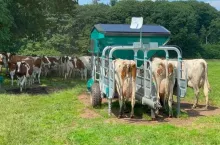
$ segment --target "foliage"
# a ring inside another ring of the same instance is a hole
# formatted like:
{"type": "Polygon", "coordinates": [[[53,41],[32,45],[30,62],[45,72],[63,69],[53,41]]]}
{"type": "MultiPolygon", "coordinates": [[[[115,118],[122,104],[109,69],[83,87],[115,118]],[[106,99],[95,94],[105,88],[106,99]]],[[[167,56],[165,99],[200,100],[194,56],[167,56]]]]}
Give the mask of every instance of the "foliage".
{"type": "Polygon", "coordinates": [[[202,45],[204,51],[202,53],[203,58],[210,59],[219,59],[220,57],[220,44],[208,44],[206,45],[202,45]]]}
{"type": "Polygon", "coordinates": [[[0,0],[0,48],[4,50],[8,49],[7,48],[7,45],[9,42],[11,38],[11,32],[10,30],[13,24],[13,18],[10,12],[9,7],[9,6],[11,2],[10,0],[0,0]]]}
{"type": "Polygon", "coordinates": [[[46,42],[35,42],[26,40],[25,44],[24,42],[25,45],[22,45],[21,49],[20,50],[18,53],[24,55],[37,55],[41,56],[45,55],[56,56],[60,55],[60,52],[54,49],[53,46],[50,45],[50,42],[49,44],[46,42]]]}
{"type": "Polygon", "coordinates": [[[37,0],[26,1],[20,0],[1,0],[0,19],[0,24],[4,22],[4,29],[0,28],[0,40],[1,46],[9,51],[24,52],[24,51],[30,53],[25,49],[28,42],[42,43],[42,47],[46,46],[60,52],[60,54],[73,54],[88,55],[88,50],[90,46],[90,33],[94,25],[100,23],[124,23],[129,24],[132,16],[142,16],[144,19],[144,24],[158,24],[163,26],[171,32],[171,38],[168,44],[177,45],[181,47],[183,51],[183,57],[190,58],[203,57],[203,44],[218,44],[220,41],[220,12],[208,4],[206,3],[192,0],[188,1],[174,1],[170,2],[166,0],[147,1],[125,0],[118,1],[116,0],[112,0],[110,5],[100,4],[99,3],[80,6],[77,1],[67,0],[49,0],[45,1],[37,0]],[[23,41],[24,39],[29,41],[23,41]]]}

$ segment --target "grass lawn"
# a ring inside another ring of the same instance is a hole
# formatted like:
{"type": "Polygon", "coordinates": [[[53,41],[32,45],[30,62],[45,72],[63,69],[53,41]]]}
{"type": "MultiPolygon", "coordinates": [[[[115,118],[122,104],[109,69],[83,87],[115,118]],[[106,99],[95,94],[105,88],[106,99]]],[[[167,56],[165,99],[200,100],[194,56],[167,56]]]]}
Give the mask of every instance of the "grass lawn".
{"type": "MultiPolygon", "coordinates": [[[[220,144],[220,115],[205,117],[198,117],[186,126],[184,123],[187,119],[182,118],[183,125],[177,126],[169,123],[147,123],[143,124],[139,123],[130,123],[116,119],[115,117],[108,117],[107,112],[107,105],[103,105],[101,109],[93,109],[87,106],[78,99],[78,97],[81,93],[86,91],[86,83],[83,81],[73,79],[65,81],[58,78],[42,79],[42,86],[47,88],[48,92],[43,94],[41,92],[34,94],[0,94],[0,144],[18,145],[33,144],[39,145],[56,144],[100,144],[104,145],[115,144],[157,144],[161,145],[166,144],[220,144]],[[98,115],[94,117],[90,117],[88,116],[94,112],[98,115]],[[87,112],[87,117],[82,116],[87,112]]],[[[212,90],[210,94],[210,104],[220,107],[220,88],[219,90],[220,81],[219,77],[220,71],[220,61],[208,61],[208,75],[212,90]]],[[[193,102],[193,93],[189,88],[185,100],[193,102]]],[[[200,104],[204,104],[204,96],[201,94],[199,101],[200,104]]],[[[136,111],[140,108],[137,104],[136,111]]],[[[6,84],[10,83],[7,79],[6,84]]],[[[146,114],[146,121],[148,117],[146,114]]]]}

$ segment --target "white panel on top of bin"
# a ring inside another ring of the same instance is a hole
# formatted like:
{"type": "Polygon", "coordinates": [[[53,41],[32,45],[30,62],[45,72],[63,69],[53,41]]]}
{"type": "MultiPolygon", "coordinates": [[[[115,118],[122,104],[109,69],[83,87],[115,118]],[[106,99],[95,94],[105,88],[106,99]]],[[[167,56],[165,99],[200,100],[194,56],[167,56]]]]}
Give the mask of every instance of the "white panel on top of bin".
{"type": "Polygon", "coordinates": [[[130,28],[133,29],[138,29],[142,28],[143,22],[143,17],[132,17],[130,28]]]}
{"type": "Polygon", "coordinates": [[[150,42],[149,45],[150,45],[150,49],[154,49],[158,48],[158,43],[156,42],[150,42]]]}

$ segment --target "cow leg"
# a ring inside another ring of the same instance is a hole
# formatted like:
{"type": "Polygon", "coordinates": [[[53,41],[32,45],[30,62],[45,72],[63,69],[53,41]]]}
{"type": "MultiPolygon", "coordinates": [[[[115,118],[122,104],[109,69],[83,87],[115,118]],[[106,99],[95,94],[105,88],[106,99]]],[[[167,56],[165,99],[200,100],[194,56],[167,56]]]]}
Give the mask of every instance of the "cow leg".
{"type": "MultiPolygon", "coordinates": [[[[209,89],[207,83],[208,82],[205,82],[203,90],[205,96],[206,102],[205,110],[206,109],[207,111],[209,104],[209,98],[208,93],[209,95],[209,89]]],[[[205,81],[207,81],[206,79],[205,81]]]]}
{"type": "MultiPolygon", "coordinates": [[[[160,97],[159,93],[160,87],[160,83],[159,82],[161,81],[157,80],[156,82],[157,90],[157,105],[160,106],[161,106],[160,101],[160,97]]],[[[160,114],[159,113],[159,109],[156,109],[155,112],[156,115],[160,114]]]]}
{"type": "Polygon", "coordinates": [[[73,71],[72,67],[69,72],[69,78],[71,78],[72,74],[72,69],[73,71]]]}
{"type": "Polygon", "coordinates": [[[19,82],[20,86],[20,92],[22,92],[23,87],[26,81],[26,77],[24,75],[21,79],[20,84],[19,82]]]}
{"type": "Polygon", "coordinates": [[[10,73],[11,79],[11,85],[13,86],[14,77],[15,71],[11,71],[10,73]]]}
{"type": "Polygon", "coordinates": [[[15,75],[11,75],[11,84],[13,87],[14,76],[15,75]]]}
{"type": "Polygon", "coordinates": [[[123,104],[124,100],[123,96],[120,96],[119,101],[120,109],[118,118],[122,118],[123,117],[123,113],[124,109],[123,110],[124,105],[123,104]]]}
{"type": "Polygon", "coordinates": [[[126,98],[123,104],[124,106],[124,112],[126,113],[130,112],[129,111],[127,107],[126,104],[128,101],[126,98]]]}
{"type": "MultiPolygon", "coordinates": [[[[173,96],[172,93],[173,95],[172,91],[169,95],[168,101],[169,111],[169,117],[173,117],[172,104],[172,103],[173,99],[172,101],[173,96]]],[[[171,89],[170,89],[171,91],[173,90],[171,89]]]]}
{"type": "Polygon", "coordinates": [[[38,73],[38,77],[37,75],[38,79],[38,83],[40,84],[41,83],[40,80],[41,72],[41,68],[38,73]]]}
{"type": "Polygon", "coordinates": [[[134,118],[134,111],[135,101],[135,97],[132,96],[131,103],[131,113],[130,118],[134,118]]]}
{"type": "Polygon", "coordinates": [[[193,89],[194,89],[195,99],[194,103],[192,107],[192,109],[196,108],[198,104],[198,100],[199,92],[199,87],[198,86],[194,86],[193,89]]]}
{"type": "Polygon", "coordinates": [[[122,118],[122,113],[123,109],[122,111],[123,103],[123,98],[122,93],[122,89],[119,84],[116,84],[117,91],[119,96],[119,104],[120,108],[118,118],[122,118]]]}

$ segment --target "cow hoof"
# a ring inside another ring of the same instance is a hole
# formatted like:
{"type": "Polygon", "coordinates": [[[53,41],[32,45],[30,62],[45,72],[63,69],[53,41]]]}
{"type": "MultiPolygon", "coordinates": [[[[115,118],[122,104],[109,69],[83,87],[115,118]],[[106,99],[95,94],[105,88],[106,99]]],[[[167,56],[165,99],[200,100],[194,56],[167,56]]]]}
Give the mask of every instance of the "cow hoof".
{"type": "Polygon", "coordinates": [[[155,113],[157,116],[159,114],[159,110],[156,110],[155,113]]]}
{"type": "Polygon", "coordinates": [[[134,115],[131,115],[130,117],[131,119],[134,118],[134,115]]]}
{"type": "Polygon", "coordinates": [[[155,121],[157,119],[155,118],[151,118],[151,121],[155,121]]]}
{"type": "Polygon", "coordinates": [[[192,108],[193,109],[197,108],[197,105],[193,105],[192,108]]]}
{"type": "Polygon", "coordinates": [[[122,115],[118,115],[118,119],[122,118],[123,116],[122,115]]]}
{"type": "Polygon", "coordinates": [[[208,110],[208,106],[205,106],[204,110],[208,110]]]}

